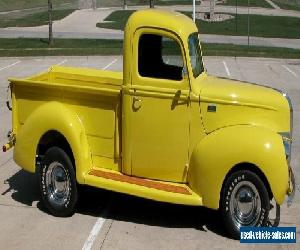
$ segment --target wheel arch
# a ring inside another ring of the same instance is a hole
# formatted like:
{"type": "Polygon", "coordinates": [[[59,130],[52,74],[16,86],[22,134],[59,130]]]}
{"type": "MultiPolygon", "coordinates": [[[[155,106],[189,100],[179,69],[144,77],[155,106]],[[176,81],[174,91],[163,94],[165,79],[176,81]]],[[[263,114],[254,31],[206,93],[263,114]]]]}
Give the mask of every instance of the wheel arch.
{"type": "MultiPolygon", "coordinates": [[[[234,173],[238,171],[245,170],[251,171],[252,172],[256,174],[261,180],[265,186],[268,192],[269,198],[271,199],[273,198],[273,194],[269,183],[267,179],[267,178],[263,172],[259,167],[252,163],[246,162],[241,162],[243,163],[239,163],[232,167],[226,175],[223,181],[221,190],[220,195],[220,199],[221,197],[222,192],[223,194],[224,186],[225,184],[227,179],[234,173]]],[[[220,200],[221,202],[221,199],[220,200]]]]}
{"type": "Polygon", "coordinates": [[[56,146],[60,148],[66,152],[66,153],[70,158],[74,168],[75,168],[75,160],[73,152],[68,140],[64,137],[65,136],[56,130],[50,130],[48,131],[42,135],[37,146],[36,153],[37,158],[41,158],[45,155],[46,151],[50,148],[56,146]]]}

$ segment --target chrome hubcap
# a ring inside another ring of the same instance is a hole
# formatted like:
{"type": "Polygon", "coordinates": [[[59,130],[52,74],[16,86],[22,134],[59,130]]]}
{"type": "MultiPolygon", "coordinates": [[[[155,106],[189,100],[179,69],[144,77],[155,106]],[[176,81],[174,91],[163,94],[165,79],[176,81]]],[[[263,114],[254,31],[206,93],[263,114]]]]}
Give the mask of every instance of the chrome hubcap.
{"type": "Polygon", "coordinates": [[[230,212],[234,221],[235,225],[239,228],[242,226],[255,226],[258,220],[259,220],[259,216],[261,212],[261,200],[257,189],[251,182],[247,181],[242,181],[237,184],[234,188],[230,200],[230,212]]]}
{"type": "Polygon", "coordinates": [[[70,182],[69,177],[62,164],[58,162],[54,162],[49,165],[49,166],[46,173],[46,179],[45,179],[48,198],[49,202],[53,205],[62,205],[66,203],[70,193],[70,182]]]}

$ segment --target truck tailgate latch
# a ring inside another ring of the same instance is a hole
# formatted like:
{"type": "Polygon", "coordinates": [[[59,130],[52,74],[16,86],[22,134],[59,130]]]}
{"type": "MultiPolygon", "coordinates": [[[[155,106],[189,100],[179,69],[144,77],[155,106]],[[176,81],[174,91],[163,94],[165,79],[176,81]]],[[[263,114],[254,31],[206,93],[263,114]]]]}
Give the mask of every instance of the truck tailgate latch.
{"type": "Polygon", "coordinates": [[[4,152],[8,151],[10,149],[15,145],[16,139],[15,134],[13,134],[10,130],[7,135],[7,136],[9,139],[9,140],[4,146],[3,144],[2,151],[4,152]]]}

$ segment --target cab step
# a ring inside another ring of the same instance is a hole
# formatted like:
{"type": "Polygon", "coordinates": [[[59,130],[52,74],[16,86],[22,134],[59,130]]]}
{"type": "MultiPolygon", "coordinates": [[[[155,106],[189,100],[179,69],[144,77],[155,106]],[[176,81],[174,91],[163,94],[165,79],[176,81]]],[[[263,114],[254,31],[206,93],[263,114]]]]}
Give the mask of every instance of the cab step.
{"type": "Polygon", "coordinates": [[[96,168],[98,169],[93,169],[87,174],[85,180],[85,184],[96,187],[118,192],[154,200],[159,201],[180,204],[200,206],[202,205],[202,201],[201,197],[194,192],[185,184],[174,183],[170,182],[158,181],[137,177],[125,175],[117,171],[110,170],[102,168],[96,168]]]}

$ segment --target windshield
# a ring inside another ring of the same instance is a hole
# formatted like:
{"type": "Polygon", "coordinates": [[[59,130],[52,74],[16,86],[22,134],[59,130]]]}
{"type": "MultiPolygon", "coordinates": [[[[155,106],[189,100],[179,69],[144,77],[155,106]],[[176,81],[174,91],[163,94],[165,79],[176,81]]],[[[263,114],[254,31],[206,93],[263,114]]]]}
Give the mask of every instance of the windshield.
{"type": "Polygon", "coordinates": [[[194,77],[198,77],[203,71],[204,70],[203,66],[201,53],[198,36],[198,33],[197,32],[191,34],[188,39],[189,52],[193,74],[194,77]]]}

